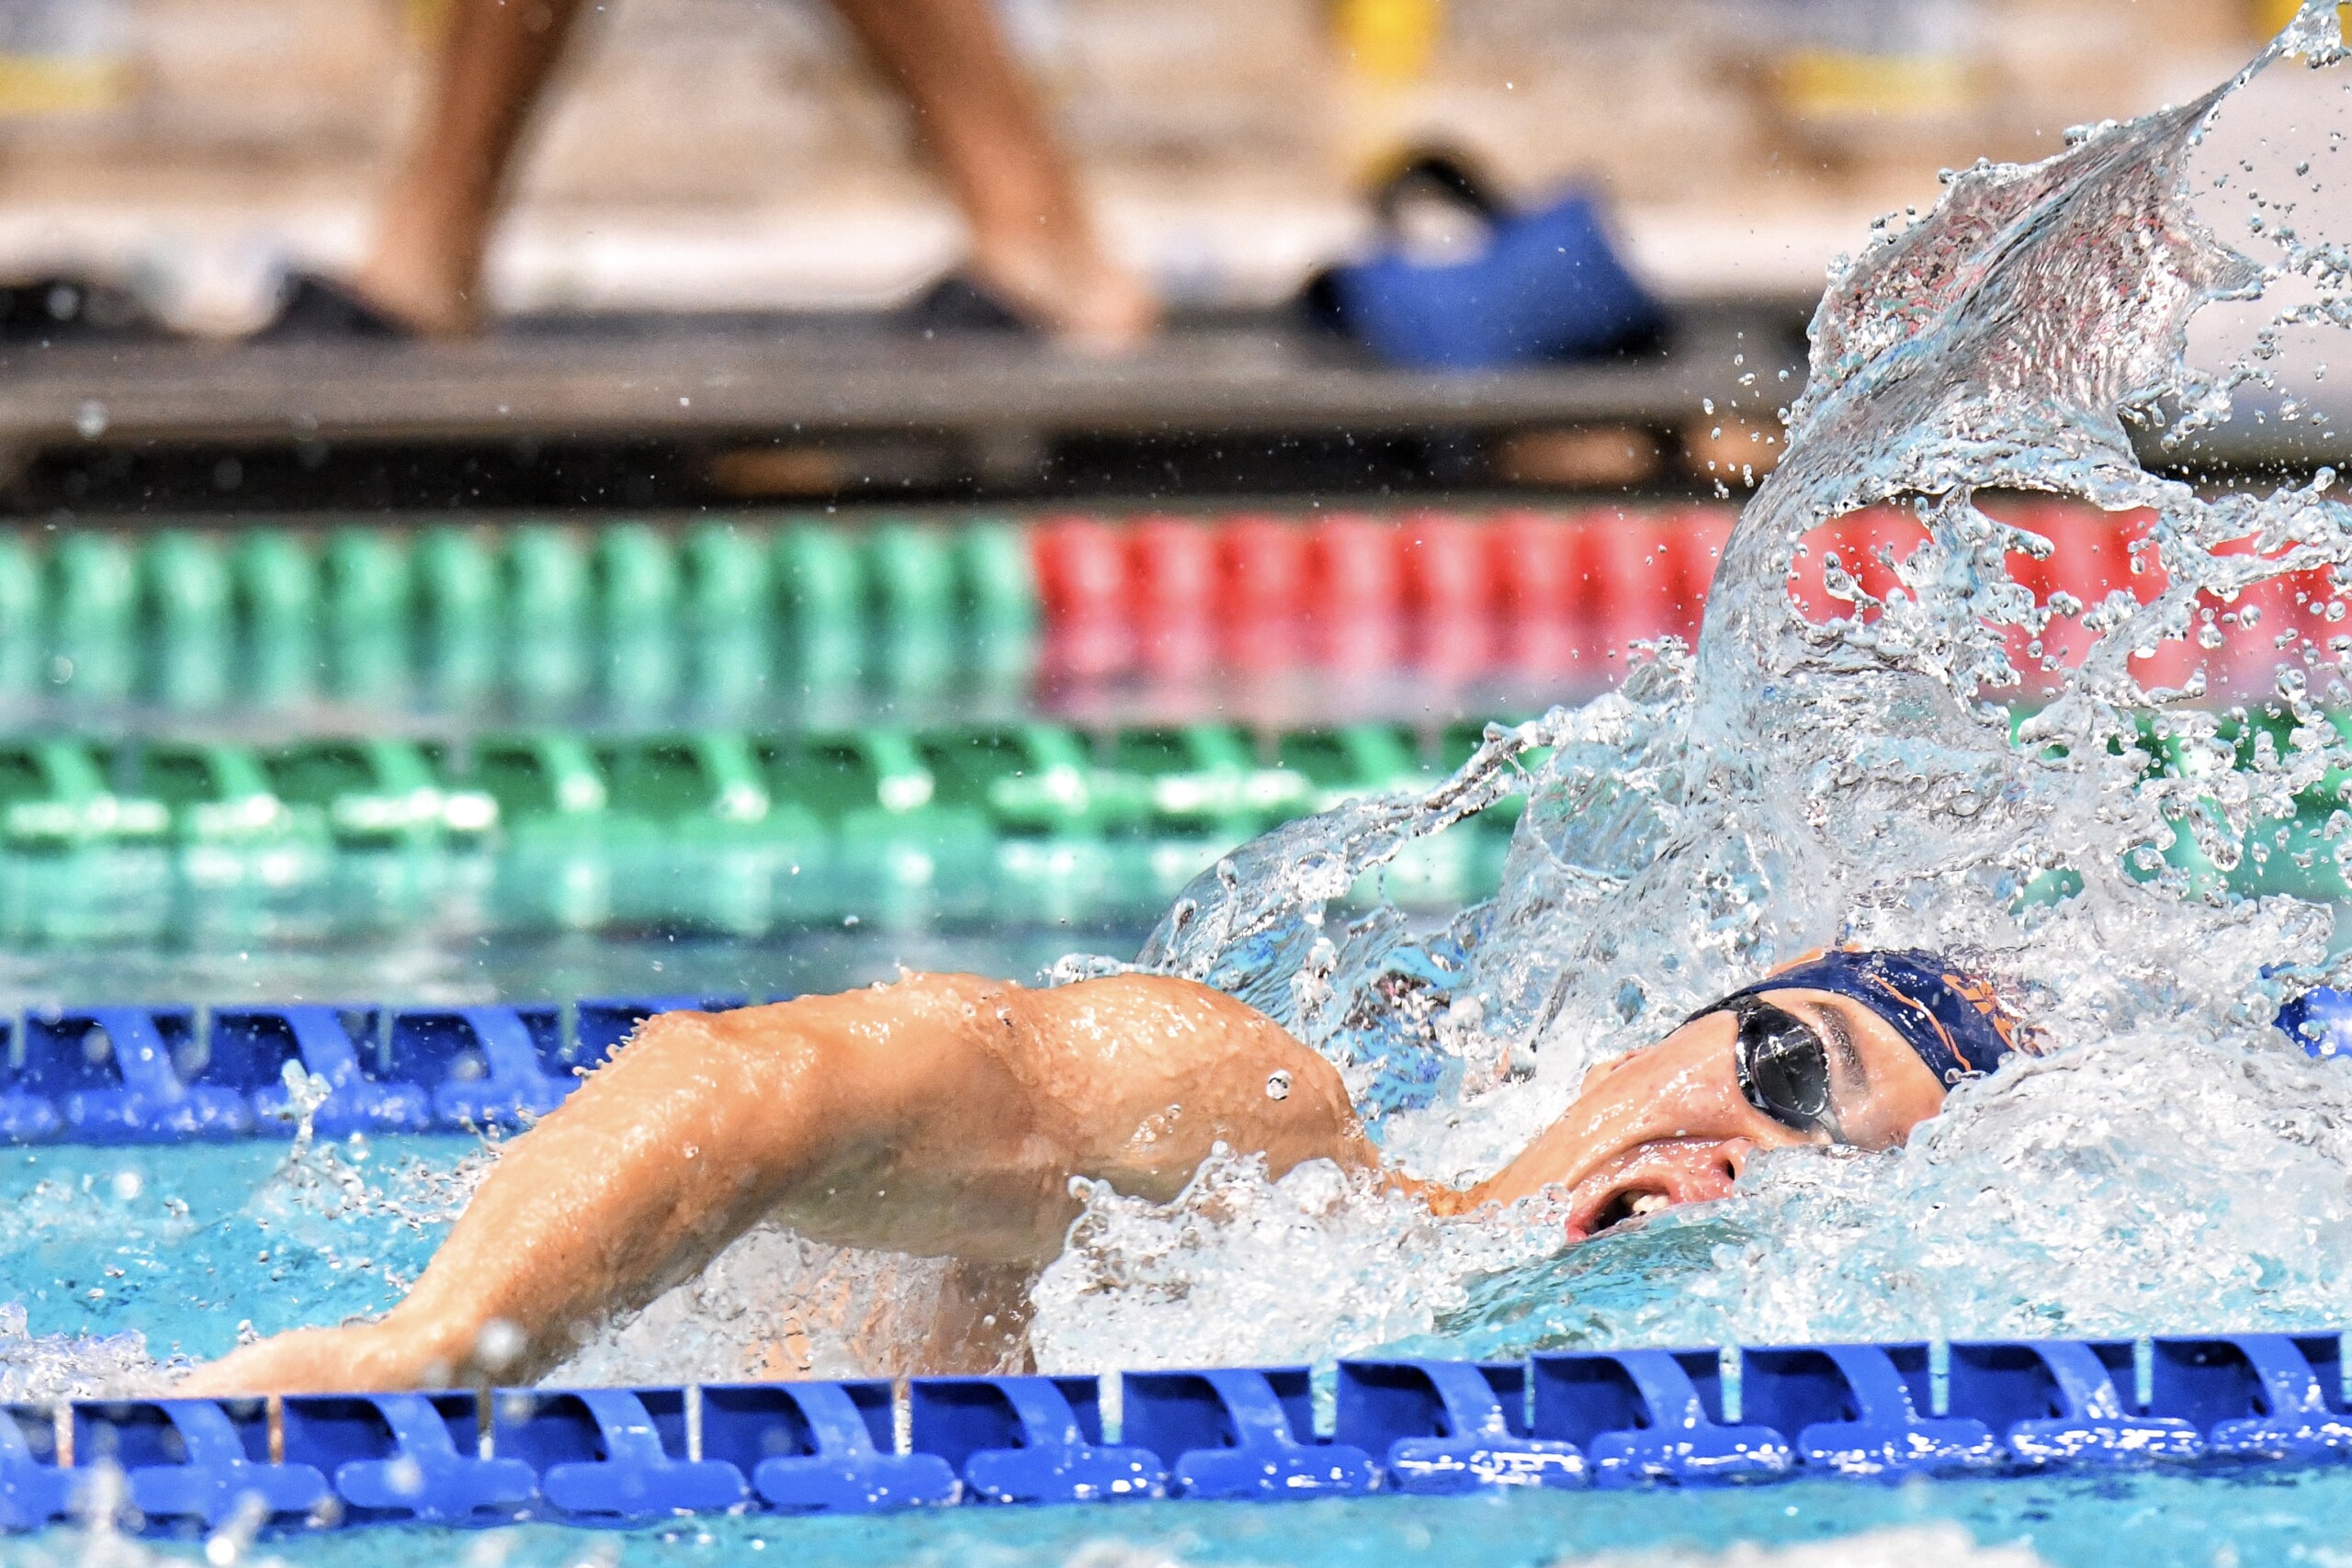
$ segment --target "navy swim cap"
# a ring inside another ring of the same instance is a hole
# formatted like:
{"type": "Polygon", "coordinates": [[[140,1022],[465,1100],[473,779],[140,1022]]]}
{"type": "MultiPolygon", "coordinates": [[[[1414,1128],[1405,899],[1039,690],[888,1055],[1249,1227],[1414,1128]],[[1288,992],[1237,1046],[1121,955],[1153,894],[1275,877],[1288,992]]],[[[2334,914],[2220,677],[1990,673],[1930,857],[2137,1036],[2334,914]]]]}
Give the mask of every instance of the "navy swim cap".
{"type": "Polygon", "coordinates": [[[1811,989],[1831,993],[1862,1003],[1893,1027],[1947,1087],[1963,1078],[1992,1071],[2007,1054],[2030,1047],[2017,1021],[2006,1011],[1990,985],[1956,971],[1932,953],[1918,950],[1878,951],[1831,950],[1731,994],[1724,999],[1786,989],[1811,989]]]}

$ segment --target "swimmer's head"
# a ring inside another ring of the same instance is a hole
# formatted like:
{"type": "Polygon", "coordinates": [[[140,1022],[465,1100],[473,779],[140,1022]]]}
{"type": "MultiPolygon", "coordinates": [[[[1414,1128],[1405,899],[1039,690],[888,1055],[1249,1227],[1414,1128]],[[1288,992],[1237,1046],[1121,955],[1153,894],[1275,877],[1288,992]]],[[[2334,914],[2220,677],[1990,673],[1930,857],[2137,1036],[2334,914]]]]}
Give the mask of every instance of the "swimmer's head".
{"type": "Polygon", "coordinates": [[[2007,1055],[2032,1045],[1989,986],[1925,953],[1838,951],[1803,959],[1698,1012],[1658,1043],[1594,1069],[1578,1100],[1542,1140],[1559,1143],[1549,1164],[1570,1188],[1572,1240],[1665,1207],[1725,1196],[1752,1153],[1803,1143],[1839,1143],[1867,1149],[1893,1148],[1940,1110],[1950,1086],[1993,1069],[2007,1055]]]}

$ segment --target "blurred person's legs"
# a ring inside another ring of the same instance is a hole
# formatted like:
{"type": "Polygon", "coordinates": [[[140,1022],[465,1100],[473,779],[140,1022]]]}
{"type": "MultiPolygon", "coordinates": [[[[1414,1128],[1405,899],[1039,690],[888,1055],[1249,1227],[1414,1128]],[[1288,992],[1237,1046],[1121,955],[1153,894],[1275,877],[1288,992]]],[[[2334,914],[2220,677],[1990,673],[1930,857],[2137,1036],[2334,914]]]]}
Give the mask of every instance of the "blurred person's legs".
{"type": "MultiPolygon", "coordinates": [[[[1022,319],[1089,344],[1121,347],[1148,333],[1157,312],[1141,284],[1101,249],[1071,172],[1035,94],[1012,58],[986,0],[834,0],[838,9],[906,97],[971,230],[971,278],[1022,319]]],[[[457,0],[442,51],[435,104],[387,197],[375,250],[349,284],[363,303],[416,332],[450,334],[472,330],[481,315],[479,278],[519,136],[580,12],[582,0],[457,0]]]]}
{"type": "Polygon", "coordinates": [[[834,0],[835,6],[903,93],[971,231],[970,271],[977,280],[1020,317],[1083,342],[1122,347],[1149,333],[1156,317],[1155,303],[1136,278],[1102,250],[1076,180],[1031,85],[1012,57],[989,0],[834,0]]]}
{"type": "Polygon", "coordinates": [[[505,192],[509,164],[526,121],[581,9],[581,0],[457,0],[448,16],[439,54],[434,98],[380,209],[375,249],[349,284],[366,303],[414,331],[448,335],[471,331],[481,316],[479,283],[491,230],[505,192]]]}

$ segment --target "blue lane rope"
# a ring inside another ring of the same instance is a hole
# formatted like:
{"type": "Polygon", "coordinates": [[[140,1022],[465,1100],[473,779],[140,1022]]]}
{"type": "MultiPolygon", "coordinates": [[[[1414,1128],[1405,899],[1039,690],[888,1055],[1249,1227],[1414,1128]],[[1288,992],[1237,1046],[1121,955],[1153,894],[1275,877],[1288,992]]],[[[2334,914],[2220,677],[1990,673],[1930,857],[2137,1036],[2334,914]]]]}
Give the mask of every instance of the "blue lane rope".
{"type": "Polygon", "coordinates": [[[648,1015],[682,1009],[726,1011],[752,998],[733,996],[583,998],[572,1004],[385,1007],[380,1005],[93,1006],[29,1012],[0,1021],[0,1141],[109,1145],[291,1135],[296,1128],[287,1068],[296,1064],[326,1092],[313,1111],[313,1127],[322,1136],[514,1128],[551,1111],[648,1015]]]}
{"type": "MultiPolygon", "coordinates": [[[[286,1069],[296,1064],[326,1092],[312,1113],[320,1135],[518,1128],[552,1110],[647,1016],[672,1010],[728,1010],[752,1002],[740,996],[593,998],[564,1004],[387,1007],[382,1005],[91,1006],[0,1016],[0,1142],[111,1145],[291,1135],[296,1128],[286,1069]]],[[[2352,995],[2320,989],[2282,1008],[2278,1025],[2315,1058],[2352,1055],[2352,995]]]]}
{"type": "Polygon", "coordinates": [[[471,1526],[530,1519],[610,1526],[701,1513],[852,1514],[976,1504],[1076,1504],[1165,1497],[1259,1501],[1367,1494],[1770,1483],[1810,1475],[1890,1480],[2193,1464],[2308,1463],[2352,1460],[2345,1334],[2102,1341],[1873,1344],[1542,1354],[1521,1364],[1365,1359],[1338,1364],[1334,1429],[1317,1431],[1307,1367],[1240,1368],[1093,1376],[962,1377],[581,1390],[537,1389],[219,1400],[130,1400],[0,1406],[0,1527],[21,1532],[87,1516],[114,1466],[135,1527],[216,1527],[255,1508],[277,1529],[323,1529],[387,1521],[471,1526]],[[1116,1387],[1123,1416],[1109,1430],[1104,1395],[1116,1387]]]}

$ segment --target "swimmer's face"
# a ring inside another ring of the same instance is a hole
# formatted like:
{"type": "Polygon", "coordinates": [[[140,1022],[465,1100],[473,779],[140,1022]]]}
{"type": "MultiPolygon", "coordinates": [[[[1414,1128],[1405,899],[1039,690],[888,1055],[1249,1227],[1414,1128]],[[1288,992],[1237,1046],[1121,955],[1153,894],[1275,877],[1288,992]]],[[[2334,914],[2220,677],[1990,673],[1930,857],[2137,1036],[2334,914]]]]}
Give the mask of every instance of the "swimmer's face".
{"type": "MultiPolygon", "coordinates": [[[[1840,1141],[1870,1150],[1896,1146],[1943,1104],[1944,1087],[1895,1031],[1871,1010],[1849,998],[1804,987],[1766,991],[1761,999],[1819,1036],[1827,1067],[1826,1114],[1801,1130],[1758,1108],[1744,1091],[1734,1055],[1742,1022],[1732,1011],[1713,1012],[1692,1019],[1657,1043],[1593,1069],[1576,1101],[1539,1141],[1541,1179],[1526,1186],[1566,1187],[1570,1193],[1569,1236],[1577,1241],[1626,1219],[1674,1205],[1727,1196],[1752,1153],[1804,1143],[1840,1141]]],[[[1511,1199],[1526,1192],[1496,1190],[1489,1196],[1511,1199]]]]}

